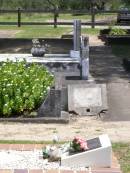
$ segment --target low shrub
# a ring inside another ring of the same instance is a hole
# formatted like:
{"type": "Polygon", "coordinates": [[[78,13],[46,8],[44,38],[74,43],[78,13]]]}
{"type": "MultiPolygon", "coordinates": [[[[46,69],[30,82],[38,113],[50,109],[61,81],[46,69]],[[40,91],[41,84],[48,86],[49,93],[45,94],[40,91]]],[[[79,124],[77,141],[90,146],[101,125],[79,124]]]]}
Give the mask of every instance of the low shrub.
{"type": "Polygon", "coordinates": [[[127,34],[127,30],[119,28],[112,28],[109,33],[109,35],[126,35],[127,34]]]}
{"type": "Polygon", "coordinates": [[[53,83],[53,75],[50,74],[46,69],[46,68],[41,65],[38,65],[33,63],[29,65],[27,65],[26,61],[18,62],[19,61],[15,62],[8,61],[6,62],[1,64],[0,69],[0,115],[3,116],[19,115],[30,111],[38,108],[43,100],[46,96],[48,92],[48,90],[53,83]]]}

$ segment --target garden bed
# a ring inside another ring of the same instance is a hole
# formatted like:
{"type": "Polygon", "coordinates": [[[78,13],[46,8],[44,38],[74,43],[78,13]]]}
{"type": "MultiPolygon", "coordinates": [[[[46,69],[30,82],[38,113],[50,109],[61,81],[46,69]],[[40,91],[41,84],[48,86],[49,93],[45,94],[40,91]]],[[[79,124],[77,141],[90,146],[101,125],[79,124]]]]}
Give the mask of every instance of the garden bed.
{"type": "Polygon", "coordinates": [[[0,66],[0,76],[1,74],[0,83],[0,112],[1,118],[9,118],[13,117],[15,118],[20,116],[23,115],[28,117],[28,115],[31,116],[36,116],[30,113],[38,109],[41,104],[46,98],[50,90],[50,87],[52,87],[54,82],[54,77],[44,66],[38,65],[33,63],[29,65],[25,60],[20,62],[18,61],[14,62],[7,60],[7,62],[1,63],[0,66]]]}
{"type": "Polygon", "coordinates": [[[27,122],[34,123],[69,123],[70,117],[67,111],[67,99],[66,95],[67,89],[56,89],[54,86],[54,77],[47,69],[44,65],[39,65],[35,63],[29,64],[25,61],[18,62],[20,61],[13,62],[8,60],[7,62],[1,62],[0,70],[1,74],[0,83],[0,114],[1,114],[0,118],[0,122],[14,122],[29,123],[27,122]]]}
{"type": "Polygon", "coordinates": [[[110,35],[111,30],[109,29],[102,29],[104,30],[100,30],[100,33],[99,38],[107,44],[130,44],[130,29],[126,30],[126,34],[124,35],[118,35],[120,34],[114,35],[110,35]]]}
{"type": "Polygon", "coordinates": [[[106,44],[121,44],[119,45],[124,44],[130,44],[130,35],[115,35],[111,36],[107,35],[106,38],[106,44]]]}
{"type": "MultiPolygon", "coordinates": [[[[103,29],[101,30],[100,31],[100,35],[103,36],[108,35],[110,33],[111,29],[103,29]]],[[[130,29],[127,29],[127,34],[130,35],[130,29]]]]}

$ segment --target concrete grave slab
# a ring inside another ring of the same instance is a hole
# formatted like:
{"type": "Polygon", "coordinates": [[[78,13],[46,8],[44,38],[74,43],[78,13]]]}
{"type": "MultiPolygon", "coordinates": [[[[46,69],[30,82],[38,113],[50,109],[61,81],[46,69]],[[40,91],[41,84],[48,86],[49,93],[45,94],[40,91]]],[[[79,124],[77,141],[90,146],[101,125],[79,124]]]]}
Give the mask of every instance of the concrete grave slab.
{"type": "Polygon", "coordinates": [[[68,107],[69,111],[74,111],[80,115],[95,115],[102,111],[102,110],[106,110],[108,109],[107,102],[107,96],[106,85],[104,84],[96,84],[92,83],[94,84],[76,84],[68,85],[68,107]]]}
{"type": "Polygon", "coordinates": [[[34,57],[30,54],[0,54],[0,62],[6,62],[8,60],[15,62],[17,61],[15,60],[22,61],[23,61],[25,58],[27,62],[30,63],[36,62],[39,63],[57,63],[55,62],[60,63],[80,63],[79,58],[74,58],[72,59],[69,54],[45,54],[45,56],[43,57],[34,57]]]}
{"type": "Polygon", "coordinates": [[[108,136],[109,135],[101,135],[97,138],[88,140],[87,143],[89,144],[88,147],[90,146],[90,149],[87,151],[81,152],[74,154],[70,154],[67,156],[63,156],[61,159],[61,166],[81,167],[111,167],[112,159],[112,149],[110,140],[108,136]]]}

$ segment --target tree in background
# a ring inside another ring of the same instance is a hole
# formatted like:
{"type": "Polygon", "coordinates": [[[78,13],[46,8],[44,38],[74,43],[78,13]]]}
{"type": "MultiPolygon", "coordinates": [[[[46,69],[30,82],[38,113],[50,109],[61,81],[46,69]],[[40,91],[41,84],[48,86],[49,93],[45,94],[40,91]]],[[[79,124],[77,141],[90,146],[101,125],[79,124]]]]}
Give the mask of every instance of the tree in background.
{"type": "Polygon", "coordinates": [[[108,7],[112,10],[117,10],[121,8],[122,6],[123,8],[124,2],[123,4],[122,0],[107,0],[107,7],[108,7]]]}
{"type": "Polygon", "coordinates": [[[0,0],[0,8],[7,9],[15,9],[19,7],[25,9],[56,9],[54,8],[63,9],[81,9],[79,10],[86,9],[90,9],[91,7],[91,3],[92,1],[95,5],[97,9],[101,9],[105,8],[110,9],[118,9],[123,6],[130,7],[130,0],[0,0]]]}
{"type": "Polygon", "coordinates": [[[90,9],[91,5],[89,4],[91,4],[91,0],[75,0],[77,1],[73,0],[68,0],[68,8],[71,9],[75,10],[78,9],[80,10],[85,9],[90,9]]]}
{"type": "Polygon", "coordinates": [[[130,8],[130,0],[121,0],[124,2],[125,6],[125,7],[130,8]]]}

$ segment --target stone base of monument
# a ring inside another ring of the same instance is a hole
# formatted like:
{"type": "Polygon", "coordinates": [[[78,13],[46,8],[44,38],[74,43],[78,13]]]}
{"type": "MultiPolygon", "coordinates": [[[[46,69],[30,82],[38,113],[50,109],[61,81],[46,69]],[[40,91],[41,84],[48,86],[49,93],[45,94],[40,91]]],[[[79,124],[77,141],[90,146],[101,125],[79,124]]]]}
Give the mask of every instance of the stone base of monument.
{"type": "Polygon", "coordinates": [[[68,107],[69,111],[75,111],[77,114],[82,115],[96,115],[100,113],[101,111],[105,110],[105,112],[108,108],[107,103],[107,92],[106,85],[104,84],[87,83],[85,84],[74,84],[68,85],[68,107]]]}
{"type": "Polygon", "coordinates": [[[108,135],[102,135],[97,138],[91,139],[87,141],[88,146],[89,150],[86,150],[88,151],[72,154],[67,155],[69,156],[65,156],[61,158],[61,166],[79,167],[111,167],[112,161],[112,150],[111,143],[109,139],[108,135]]]}
{"type": "Polygon", "coordinates": [[[79,60],[81,56],[80,55],[80,51],[70,50],[70,57],[73,58],[79,58],[79,60]]]}
{"type": "Polygon", "coordinates": [[[68,112],[67,111],[67,89],[65,88],[59,89],[51,88],[46,98],[38,110],[38,116],[41,117],[46,117],[51,118],[53,117],[62,118],[66,120],[69,120],[70,117],[68,112]]]}

